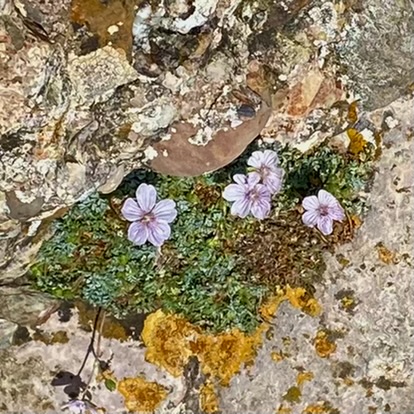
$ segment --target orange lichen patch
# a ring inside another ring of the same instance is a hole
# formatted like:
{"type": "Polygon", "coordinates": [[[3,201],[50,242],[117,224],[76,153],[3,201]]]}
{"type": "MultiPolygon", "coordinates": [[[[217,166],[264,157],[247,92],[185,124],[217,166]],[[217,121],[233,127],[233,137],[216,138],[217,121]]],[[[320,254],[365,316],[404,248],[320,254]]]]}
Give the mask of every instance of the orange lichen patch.
{"type": "Polygon", "coordinates": [[[263,334],[268,328],[267,324],[263,324],[252,334],[248,335],[236,329],[219,335],[203,334],[199,328],[192,325],[183,318],[175,315],[166,315],[160,310],[147,317],[141,337],[147,348],[146,360],[165,369],[174,376],[180,376],[190,356],[194,355],[199,359],[204,373],[218,379],[221,385],[228,385],[231,379],[240,369],[245,364],[253,363],[256,353],[256,349],[262,344],[263,334]]]}
{"type": "Polygon", "coordinates": [[[155,382],[148,382],[142,378],[126,378],[118,383],[118,391],[122,394],[125,399],[125,405],[128,410],[132,412],[152,412],[156,410],[167,395],[166,389],[162,386],[155,382]]]}
{"type": "Polygon", "coordinates": [[[319,331],[318,331],[314,340],[314,344],[316,352],[320,357],[325,358],[329,357],[331,354],[335,352],[337,347],[335,343],[330,341],[329,339],[329,335],[326,331],[322,330],[321,330],[319,331]]]}
{"type": "Polygon", "coordinates": [[[202,366],[203,372],[219,379],[221,385],[227,386],[232,378],[241,368],[243,364],[247,365],[252,364],[256,355],[256,349],[262,344],[264,331],[268,328],[262,324],[253,334],[248,335],[236,329],[234,329],[228,333],[224,333],[216,336],[210,335],[201,335],[193,349],[200,360],[202,366]]]}
{"type": "Polygon", "coordinates": [[[286,291],[286,297],[294,307],[295,307],[314,317],[319,315],[321,311],[321,307],[315,298],[311,297],[309,293],[303,288],[292,288],[287,284],[286,291]]]}
{"type": "Polygon", "coordinates": [[[313,380],[314,376],[315,375],[311,372],[300,372],[297,376],[297,384],[300,389],[306,381],[310,381],[313,380]]]}
{"type": "Polygon", "coordinates": [[[360,228],[363,222],[361,218],[358,216],[354,215],[350,217],[352,224],[354,229],[356,229],[360,228]]]}
{"type": "Polygon", "coordinates": [[[347,134],[350,140],[349,148],[348,149],[351,154],[355,155],[359,155],[360,153],[364,151],[367,145],[367,141],[364,139],[362,134],[358,131],[355,129],[351,128],[347,130],[347,134]]]}
{"type": "Polygon", "coordinates": [[[200,406],[203,412],[210,413],[216,413],[219,409],[219,403],[218,398],[216,394],[214,386],[212,383],[208,382],[208,383],[203,385],[200,390],[200,406]]]}
{"type": "Polygon", "coordinates": [[[358,103],[359,102],[355,101],[350,104],[348,109],[348,113],[347,117],[349,122],[353,124],[357,122],[358,118],[358,111],[357,113],[358,107],[358,103]]]}
{"type": "Polygon", "coordinates": [[[395,263],[396,259],[396,253],[390,250],[381,243],[380,243],[376,245],[376,247],[378,254],[378,258],[384,263],[388,265],[391,264],[395,263]]]}
{"type": "Polygon", "coordinates": [[[302,413],[303,414],[319,414],[328,413],[329,408],[324,404],[320,405],[321,404],[316,404],[314,405],[310,405],[306,407],[302,413]]]}
{"type": "Polygon", "coordinates": [[[279,362],[286,358],[285,357],[284,353],[281,351],[277,352],[275,351],[271,353],[271,359],[276,362],[279,362]]]}
{"type": "Polygon", "coordinates": [[[271,321],[275,314],[278,308],[283,301],[287,299],[282,289],[280,289],[277,295],[273,296],[270,298],[260,307],[259,312],[263,319],[268,322],[271,321]]]}
{"type": "Polygon", "coordinates": [[[201,333],[200,329],[192,325],[183,318],[173,315],[166,315],[160,309],[158,311],[148,316],[145,321],[142,333],[142,338],[144,343],[147,347],[146,357],[147,361],[164,368],[170,373],[175,376],[180,376],[189,358],[193,353],[189,345],[195,342],[201,333]]]}

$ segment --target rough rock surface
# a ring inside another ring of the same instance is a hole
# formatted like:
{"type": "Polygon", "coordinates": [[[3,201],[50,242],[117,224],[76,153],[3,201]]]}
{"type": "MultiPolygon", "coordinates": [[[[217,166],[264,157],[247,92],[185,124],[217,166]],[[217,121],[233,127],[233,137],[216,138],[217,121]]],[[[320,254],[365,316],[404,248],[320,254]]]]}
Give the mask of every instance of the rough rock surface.
{"type": "Polygon", "coordinates": [[[327,137],[339,134],[349,125],[343,103],[358,93],[367,109],[384,106],[405,91],[413,80],[413,12],[408,0],[399,2],[372,0],[360,5],[353,1],[335,3],[316,0],[290,0],[285,2],[203,1],[191,3],[178,0],[149,5],[145,2],[110,0],[103,3],[96,0],[76,1],[43,2],[2,0],[0,14],[0,266],[7,280],[20,277],[47,233],[40,223],[57,214],[97,189],[110,193],[132,169],[145,165],[169,174],[194,175],[217,168],[233,160],[261,129],[264,139],[288,142],[304,151],[327,137]],[[263,118],[261,110],[267,106],[272,110],[263,118]],[[177,153],[184,151],[186,162],[177,153]],[[237,146],[227,144],[237,139],[237,146]]]}
{"type": "MultiPolygon", "coordinates": [[[[317,286],[317,298],[324,312],[318,317],[313,318],[293,308],[287,303],[282,303],[253,365],[234,377],[228,387],[217,388],[221,413],[269,414],[274,413],[382,413],[411,414],[413,405],[412,343],[414,315],[411,303],[414,287],[412,278],[413,152],[413,101],[404,99],[382,110],[371,113],[369,117],[374,124],[393,121],[394,128],[384,134],[382,155],[370,197],[371,208],[355,239],[326,258],[327,264],[323,286],[317,286]]],[[[0,356],[0,392],[2,396],[1,410],[5,412],[54,412],[68,399],[61,387],[51,387],[50,383],[59,369],[74,372],[80,367],[91,333],[85,331],[85,311],[73,311],[72,317],[66,318],[64,309],[52,315],[47,322],[22,334],[22,330],[13,335],[13,346],[7,345],[12,326],[1,324],[6,336],[0,356]]],[[[197,400],[198,392],[185,377],[174,378],[165,371],[145,361],[145,351],[140,342],[128,335],[122,326],[115,323],[102,338],[99,348],[105,360],[112,355],[112,375],[117,379],[143,377],[148,381],[155,381],[167,390],[168,397],[160,403],[158,413],[201,413],[197,400]]],[[[91,375],[91,387],[94,403],[110,412],[124,412],[124,398],[117,392],[108,390],[99,378],[91,375]]],[[[89,378],[93,364],[89,360],[84,377],[89,378]]]]}
{"type": "MultiPolygon", "coordinates": [[[[412,414],[414,392],[411,373],[413,312],[409,305],[412,294],[412,172],[413,102],[408,100],[392,101],[411,91],[414,80],[414,33],[413,8],[410,0],[324,1],[318,0],[256,1],[201,0],[152,2],[109,0],[61,1],[0,0],[0,303],[0,412],[56,412],[67,397],[49,383],[59,369],[76,370],[81,363],[90,335],[78,327],[77,314],[66,323],[56,312],[38,329],[56,308],[55,300],[28,289],[24,273],[48,234],[50,222],[92,191],[111,192],[132,169],[145,167],[176,175],[196,175],[228,164],[261,132],[263,140],[284,142],[305,151],[332,135],[341,146],[341,133],[351,125],[346,113],[350,102],[360,98],[362,110],[360,121],[369,128],[385,131],[376,180],[370,196],[372,208],[355,240],[327,258],[326,283],[316,291],[324,311],[320,319],[311,318],[283,304],[274,321],[273,339],[269,334],[253,366],[234,378],[229,388],[218,389],[220,410],[224,413],[379,413],[412,414]],[[189,160],[179,156],[183,147],[189,160]]],[[[101,348],[108,359],[113,350],[113,367],[116,378],[143,376],[164,386],[169,395],[159,410],[178,413],[193,405],[184,397],[198,394],[183,378],[174,378],[144,361],[145,350],[138,341],[102,338],[101,348]]],[[[94,389],[94,400],[110,412],[125,410],[123,397],[91,379],[94,389]]]]}

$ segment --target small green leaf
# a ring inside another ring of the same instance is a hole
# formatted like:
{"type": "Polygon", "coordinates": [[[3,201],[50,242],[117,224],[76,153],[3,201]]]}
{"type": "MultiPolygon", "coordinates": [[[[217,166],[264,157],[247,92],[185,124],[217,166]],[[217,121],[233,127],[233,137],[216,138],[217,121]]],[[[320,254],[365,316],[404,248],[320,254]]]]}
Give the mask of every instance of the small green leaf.
{"type": "Polygon", "coordinates": [[[117,386],[116,382],[114,380],[110,379],[106,379],[105,381],[105,385],[108,390],[112,392],[116,390],[117,386]]]}

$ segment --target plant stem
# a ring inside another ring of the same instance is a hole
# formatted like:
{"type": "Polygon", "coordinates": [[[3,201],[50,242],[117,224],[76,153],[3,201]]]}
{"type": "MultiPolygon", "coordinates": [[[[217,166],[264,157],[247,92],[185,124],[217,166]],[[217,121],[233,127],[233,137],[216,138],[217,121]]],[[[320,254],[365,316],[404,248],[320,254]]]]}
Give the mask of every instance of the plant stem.
{"type": "Polygon", "coordinates": [[[91,353],[96,356],[96,354],[94,348],[94,344],[97,328],[98,322],[101,312],[102,308],[100,306],[95,317],[92,334],[90,342],[85,356],[81,366],[78,372],[77,376],[80,376],[85,366],[90,354],[91,353]]]}

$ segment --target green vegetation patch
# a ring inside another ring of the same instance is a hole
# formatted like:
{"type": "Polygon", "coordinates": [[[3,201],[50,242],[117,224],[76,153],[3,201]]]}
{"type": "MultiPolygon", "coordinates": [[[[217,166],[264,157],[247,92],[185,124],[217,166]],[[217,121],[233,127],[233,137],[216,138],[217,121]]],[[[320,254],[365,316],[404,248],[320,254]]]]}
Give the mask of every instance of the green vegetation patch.
{"type": "Polygon", "coordinates": [[[369,158],[363,162],[353,157],[341,155],[323,146],[304,156],[296,151],[286,148],[279,150],[280,162],[286,173],[284,190],[273,198],[273,207],[270,217],[260,222],[251,217],[244,219],[231,216],[229,205],[221,196],[223,189],[229,184],[234,173],[246,173],[246,158],[252,153],[252,147],[238,161],[218,172],[195,178],[166,177],[140,170],[129,175],[115,192],[108,196],[93,195],[77,205],[61,219],[54,223],[54,236],[43,245],[36,262],[31,269],[31,277],[38,288],[60,298],[71,299],[79,297],[94,305],[101,306],[117,316],[132,312],[149,312],[162,307],[164,311],[182,314],[192,322],[214,331],[237,327],[244,331],[251,331],[259,324],[258,307],[277,287],[287,284],[311,288],[313,283],[322,276],[324,265],[321,252],[353,237],[352,220],[336,225],[332,236],[324,237],[316,230],[305,227],[301,220],[301,199],[324,188],[338,198],[349,216],[363,214],[366,205],[360,194],[369,183],[374,169],[369,158]],[[170,198],[177,203],[178,216],[172,224],[171,238],[159,249],[149,244],[137,248],[126,237],[128,223],[122,218],[120,210],[126,197],[134,196],[136,188],[143,182],[154,185],[161,199],[170,198]]]}

